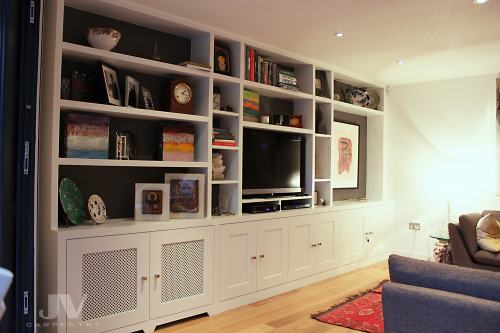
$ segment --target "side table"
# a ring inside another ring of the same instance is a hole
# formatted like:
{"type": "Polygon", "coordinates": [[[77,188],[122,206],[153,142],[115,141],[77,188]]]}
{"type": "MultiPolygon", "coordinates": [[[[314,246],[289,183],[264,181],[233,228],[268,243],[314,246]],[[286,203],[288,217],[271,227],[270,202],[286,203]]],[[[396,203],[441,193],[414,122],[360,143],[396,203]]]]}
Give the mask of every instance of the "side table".
{"type": "Polygon", "coordinates": [[[435,234],[431,234],[430,237],[437,240],[436,241],[433,252],[433,257],[435,262],[441,263],[452,264],[452,259],[451,248],[448,235],[435,234]]]}

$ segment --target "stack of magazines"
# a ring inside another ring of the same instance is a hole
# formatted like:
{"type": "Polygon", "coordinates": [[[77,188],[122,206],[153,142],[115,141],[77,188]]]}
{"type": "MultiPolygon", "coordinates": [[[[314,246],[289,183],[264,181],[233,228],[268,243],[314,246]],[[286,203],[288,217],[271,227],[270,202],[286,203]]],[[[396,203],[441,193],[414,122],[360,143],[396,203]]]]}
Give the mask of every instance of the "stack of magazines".
{"type": "Polygon", "coordinates": [[[234,147],[236,146],[236,142],[235,138],[233,134],[229,132],[229,130],[221,128],[214,128],[213,130],[213,134],[212,145],[217,146],[225,146],[234,147]]]}

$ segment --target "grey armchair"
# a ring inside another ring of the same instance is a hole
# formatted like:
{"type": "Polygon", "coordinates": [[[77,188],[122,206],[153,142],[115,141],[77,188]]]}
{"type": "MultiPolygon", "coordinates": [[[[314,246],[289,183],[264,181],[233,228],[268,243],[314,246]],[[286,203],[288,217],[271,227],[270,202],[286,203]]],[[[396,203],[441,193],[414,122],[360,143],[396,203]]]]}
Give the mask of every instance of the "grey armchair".
{"type": "Polygon", "coordinates": [[[383,285],[382,296],[385,333],[396,333],[429,332],[498,333],[500,329],[500,273],[492,272],[418,260],[392,255],[389,259],[390,282],[383,285]]]}
{"type": "Polygon", "coordinates": [[[483,250],[478,247],[476,236],[476,226],[480,218],[492,212],[500,217],[500,211],[483,211],[482,215],[476,213],[461,215],[459,218],[459,223],[458,225],[450,223],[448,226],[453,263],[455,265],[466,267],[482,269],[500,272],[500,253],[494,253],[483,250]]]}

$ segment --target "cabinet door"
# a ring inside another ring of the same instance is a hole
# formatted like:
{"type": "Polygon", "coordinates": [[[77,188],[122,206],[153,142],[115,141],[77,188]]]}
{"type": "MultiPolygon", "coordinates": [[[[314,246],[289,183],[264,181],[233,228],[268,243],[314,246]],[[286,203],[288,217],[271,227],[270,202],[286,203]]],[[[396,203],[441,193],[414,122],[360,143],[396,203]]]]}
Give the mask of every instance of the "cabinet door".
{"type": "Polygon", "coordinates": [[[368,211],[365,209],[354,209],[350,210],[346,210],[342,212],[342,221],[340,242],[341,252],[341,261],[343,265],[349,264],[361,260],[365,258],[365,234],[364,227],[367,221],[368,211]]]}
{"type": "Polygon", "coordinates": [[[289,280],[295,280],[314,274],[315,264],[314,266],[313,250],[316,246],[314,229],[314,215],[295,217],[289,219],[289,280]]]}
{"type": "Polygon", "coordinates": [[[220,276],[219,299],[223,300],[254,292],[256,291],[257,241],[257,224],[253,222],[238,223],[223,225],[220,228],[220,276]]]}
{"type": "Polygon", "coordinates": [[[258,222],[258,246],[257,257],[258,262],[257,271],[257,288],[260,290],[281,284],[287,282],[288,264],[288,219],[273,219],[258,222]]]}
{"type": "Polygon", "coordinates": [[[330,213],[326,214],[318,214],[315,218],[316,238],[317,242],[315,252],[316,272],[322,272],[337,267],[338,261],[338,234],[337,227],[340,223],[340,213],[330,213]]]}
{"type": "Polygon", "coordinates": [[[89,332],[89,327],[98,327],[99,331],[105,331],[129,325],[149,319],[149,235],[145,233],[136,234],[90,238],[71,240],[67,241],[67,303],[66,310],[75,310],[67,312],[67,332],[89,332]]]}
{"type": "Polygon", "coordinates": [[[387,230],[391,212],[391,206],[385,205],[386,206],[375,207],[371,208],[368,223],[366,228],[367,244],[367,255],[370,256],[378,255],[388,251],[387,230]]]}
{"type": "Polygon", "coordinates": [[[213,302],[213,250],[214,228],[208,225],[207,227],[191,228],[150,233],[150,271],[151,275],[150,290],[150,315],[152,319],[207,305],[213,302]]]}

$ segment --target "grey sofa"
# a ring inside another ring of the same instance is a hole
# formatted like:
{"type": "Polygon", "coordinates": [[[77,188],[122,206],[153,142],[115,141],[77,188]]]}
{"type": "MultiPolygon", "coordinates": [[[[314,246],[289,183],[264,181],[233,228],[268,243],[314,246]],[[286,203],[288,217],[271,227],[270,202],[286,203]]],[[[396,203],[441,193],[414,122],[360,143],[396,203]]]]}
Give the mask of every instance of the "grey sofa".
{"type": "Polygon", "coordinates": [[[410,333],[415,332],[431,332],[496,333],[500,332],[500,273],[441,264],[391,255],[389,261],[390,282],[385,283],[382,290],[383,311],[385,332],[389,333],[396,332],[410,333]]]}
{"type": "Polygon", "coordinates": [[[448,226],[453,263],[455,265],[466,267],[482,269],[500,272],[500,253],[493,253],[480,249],[477,244],[476,233],[476,226],[480,218],[490,213],[497,214],[498,218],[500,218],[500,211],[483,211],[481,215],[476,213],[461,215],[459,218],[459,223],[458,225],[450,223],[448,226]]]}

